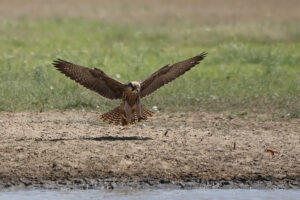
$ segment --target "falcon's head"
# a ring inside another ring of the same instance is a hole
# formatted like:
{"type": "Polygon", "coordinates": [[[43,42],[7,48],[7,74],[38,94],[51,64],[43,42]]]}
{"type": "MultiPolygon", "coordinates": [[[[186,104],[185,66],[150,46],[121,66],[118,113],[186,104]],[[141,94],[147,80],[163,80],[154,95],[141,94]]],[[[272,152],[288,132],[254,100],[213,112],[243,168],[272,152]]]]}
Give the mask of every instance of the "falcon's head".
{"type": "Polygon", "coordinates": [[[132,90],[140,91],[141,85],[140,87],[140,83],[136,81],[133,81],[129,83],[128,86],[129,86],[133,89],[132,90]]]}

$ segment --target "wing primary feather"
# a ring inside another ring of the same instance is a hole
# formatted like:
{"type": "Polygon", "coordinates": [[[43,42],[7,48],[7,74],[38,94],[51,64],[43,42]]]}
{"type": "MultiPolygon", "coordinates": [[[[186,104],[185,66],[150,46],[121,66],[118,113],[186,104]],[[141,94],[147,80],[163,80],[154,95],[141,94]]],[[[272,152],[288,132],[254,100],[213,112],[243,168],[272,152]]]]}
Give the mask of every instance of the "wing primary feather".
{"type": "Polygon", "coordinates": [[[123,91],[125,86],[124,84],[110,77],[101,70],[99,69],[93,69],[74,64],[67,61],[60,59],[58,59],[52,62],[55,68],[68,77],[73,80],[87,88],[98,93],[99,94],[107,98],[112,99],[120,99],[122,96],[123,91]]]}
{"type": "Polygon", "coordinates": [[[142,98],[152,93],[164,85],[174,80],[178,77],[184,74],[185,72],[190,70],[191,68],[200,63],[200,61],[204,59],[207,55],[207,52],[202,52],[202,53],[196,56],[172,65],[167,65],[163,67],[149,76],[148,78],[141,82],[141,95],[140,95],[142,98]]]}

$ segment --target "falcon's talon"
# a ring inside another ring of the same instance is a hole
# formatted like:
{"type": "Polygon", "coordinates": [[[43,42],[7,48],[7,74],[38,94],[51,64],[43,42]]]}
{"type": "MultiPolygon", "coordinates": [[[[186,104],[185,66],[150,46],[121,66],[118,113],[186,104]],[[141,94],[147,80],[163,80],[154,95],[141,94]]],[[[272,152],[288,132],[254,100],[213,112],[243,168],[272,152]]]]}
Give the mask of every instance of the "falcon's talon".
{"type": "Polygon", "coordinates": [[[207,53],[204,52],[196,56],[172,65],[166,65],[141,82],[133,81],[127,84],[124,84],[110,77],[100,69],[95,68],[93,69],[74,64],[60,59],[55,60],[53,64],[59,71],[85,87],[96,92],[105,97],[111,99],[122,99],[122,102],[120,106],[100,116],[99,119],[103,121],[108,121],[109,123],[127,125],[136,121],[134,116],[137,112],[143,115],[142,117],[138,117],[137,121],[147,120],[147,117],[153,116],[153,112],[142,107],[140,101],[141,99],[152,93],[161,87],[167,84],[191,69],[206,57],[207,53]]]}

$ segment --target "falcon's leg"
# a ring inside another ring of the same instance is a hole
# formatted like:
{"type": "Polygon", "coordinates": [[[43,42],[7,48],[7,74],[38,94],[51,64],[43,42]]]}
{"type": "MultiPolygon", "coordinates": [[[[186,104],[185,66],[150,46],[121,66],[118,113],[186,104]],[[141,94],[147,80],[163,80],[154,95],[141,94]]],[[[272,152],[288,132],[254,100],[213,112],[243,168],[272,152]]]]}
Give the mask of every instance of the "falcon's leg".
{"type": "Polygon", "coordinates": [[[138,98],[136,105],[136,114],[137,112],[138,121],[140,121],[144,119],[144,117],[142,115],[142,110],[140,102],[140,101],[138,98]]]}
{"type": "Polygon", "coordinates": [[[126,100],[124,106],[124,107],[126,119],[130,122],[132,122],[133,118],[132,117],[132,111],[130,106],[126,100]]]}
{"type": "Polygon", "coordinates": [[[124,126],[129,124],[129,122],[128,118],[126,118],[122,113],[121,118],[121,124],[124,126]]]}

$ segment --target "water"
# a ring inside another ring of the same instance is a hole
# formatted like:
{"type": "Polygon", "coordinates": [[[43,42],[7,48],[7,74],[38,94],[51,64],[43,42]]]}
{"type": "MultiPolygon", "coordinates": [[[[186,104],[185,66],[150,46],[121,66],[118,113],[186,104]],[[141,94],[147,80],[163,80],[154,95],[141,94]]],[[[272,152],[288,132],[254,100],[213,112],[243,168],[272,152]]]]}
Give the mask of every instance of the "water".
{"type": "Polygon", "coordinates": [[[190,200],[233,200],[231,199],[240,200],[300,200],[300,190],[271,190],[237,189],[203,189],[181,190],[165,190],[159,189],[157,190],[115,190],[111,191],[103,190],[24,190],[4,191],[0,191],[0,200],[54,200],[58,199],[63,200],[83,200],[87,199],[96,200],[100,199],[115,200],[115,199],[122,200],[136,200],[141,199],[146,200],[150,199],[169,200],[183,200],[181,199],[190,200]]]}

